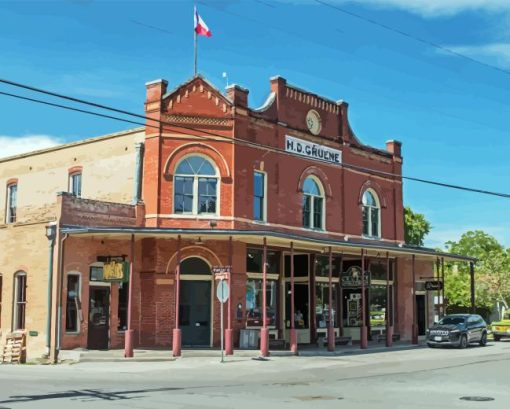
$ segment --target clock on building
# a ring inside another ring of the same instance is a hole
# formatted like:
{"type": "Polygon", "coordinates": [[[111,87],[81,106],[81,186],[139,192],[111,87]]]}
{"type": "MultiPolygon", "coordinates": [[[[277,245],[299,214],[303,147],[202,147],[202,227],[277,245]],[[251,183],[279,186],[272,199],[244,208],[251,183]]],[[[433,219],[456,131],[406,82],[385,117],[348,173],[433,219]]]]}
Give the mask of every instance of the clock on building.
{"type": "Polygon", "coordinates": [[[309,130],[312,134],[317,135],[320,133],[321,129],[321,120],[320,116],[318,112],[314,110],[311,110],[307,113],[306,118],[306,123],[309,130]]]}

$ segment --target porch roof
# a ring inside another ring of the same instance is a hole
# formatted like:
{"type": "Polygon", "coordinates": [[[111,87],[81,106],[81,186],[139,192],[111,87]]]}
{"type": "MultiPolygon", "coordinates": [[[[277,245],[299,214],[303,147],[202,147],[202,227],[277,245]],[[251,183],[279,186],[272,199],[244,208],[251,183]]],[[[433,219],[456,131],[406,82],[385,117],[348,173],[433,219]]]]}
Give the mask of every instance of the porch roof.
{"type": "MultiPolygon", "coordinates": [[[[422,259],[444,258],[445,261],[453,261],[476,262],[477,258],[456,254],[443,252],[428,248],[390,242],[373,241],[375,242],[321,238],[264,230],[208,229],[162,228],[132,227],[86,227],[65,225],[61,227],[61,232],[68,235],[89,237],[96,236],[115,239],[126,239],[132,235],[136,238],[147,238],[151,237],[174,238],[180,236],[184,239],[195,239],[199,238],[221,240],[227,240],[231,237],[249,244],[262,245],[262,237],[266,237],[268,246],[288,247],[292,241],[296,250],[302,249],[323,252],[326,247],[332,247],[333,252],[337,253],[341,252],[347,255],[357,255],[360,250],[366,250],[368,256],[376,256],[377,253],[386,252],[391,256],[414,255],[422,259]]],[[[379,253],[379,257],[384,256],[379,253]]]]}

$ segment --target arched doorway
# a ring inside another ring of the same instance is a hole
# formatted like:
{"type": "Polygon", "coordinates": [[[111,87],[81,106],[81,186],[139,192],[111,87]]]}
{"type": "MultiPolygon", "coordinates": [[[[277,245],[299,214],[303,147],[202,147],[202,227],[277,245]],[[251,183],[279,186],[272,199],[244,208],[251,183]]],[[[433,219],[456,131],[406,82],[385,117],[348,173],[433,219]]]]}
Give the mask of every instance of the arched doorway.
{"type": "Polygon", "coordinates": [[[179,310],[180,322],[180,326],[182,333],[182,345],[185,347],[207,347],[211,345],[211,323],[212,319],[211,310],[211,290],[212,278],[210,266],[203,259],[196,257],[191,257],[181,261],[180,273],[181,277],[179,310]]]}

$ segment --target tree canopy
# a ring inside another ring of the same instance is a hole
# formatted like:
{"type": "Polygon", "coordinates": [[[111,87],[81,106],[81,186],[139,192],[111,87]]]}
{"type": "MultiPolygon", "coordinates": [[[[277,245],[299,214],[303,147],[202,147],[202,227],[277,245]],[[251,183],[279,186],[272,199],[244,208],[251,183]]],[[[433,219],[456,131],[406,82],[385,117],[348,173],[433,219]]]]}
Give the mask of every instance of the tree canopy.
{"type": "Polygon", "coordinates": [[[413,212],[410,207],[405,207],[404,211],[405,243],[418,246],[423,246],[426,235],[430,232],[431,226],[423,214],[413,212]]]}
{"type": "MultiPolygon", "coordinates": [[[[507,304],[510,300],[510,249],[506,249],[492,236],[480,230],[465,232],[458,241],[448,241],[445,245],[448,252],[474,257],[478,259],[475,270],[475,288],[476,306],[491,308],[496,301],[506,300],[507,304]]],[[[469,267],[467,263],[451,263],[446,265],[445,276],[445,295],[448,299],[448,305],[470,306],[470,286],[469,267]]]]}

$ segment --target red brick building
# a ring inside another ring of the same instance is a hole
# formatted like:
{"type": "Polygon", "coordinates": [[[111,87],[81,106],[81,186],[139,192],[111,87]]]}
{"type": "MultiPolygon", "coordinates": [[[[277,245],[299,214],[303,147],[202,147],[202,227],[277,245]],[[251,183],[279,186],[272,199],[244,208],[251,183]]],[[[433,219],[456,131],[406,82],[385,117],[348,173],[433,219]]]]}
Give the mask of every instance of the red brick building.
{"type": "Polygon", "coordinates": [[[169,91],[165,80],[147,83],[145,138],[137,144],[134,154],[133,200],[131,204],[102,201],[66,193],[58,194],[56,218],[58,229],[54,256],[53,349],[91,348],[122,348],[128,332],[127,354],[132,346],[172,348],[177,356],[181,347],[211,347],[220,344],[220,305],[216,297],[215,271],[227,270],[231,295],[225,307],[228,349],[261,341],[262,354],[267,352],[267,339],[284,340],[287,347],[316,342],[329,332],[330,349],[340,335],[366,346],[366,340],[394,334],[405,340],[416,340],[437,314],[423,283],[440,274],[435,267],[439,259],[473,260],[404,245],[401,142],[388,140],[385,151],[361,144],[348,123],[348,104],[331,100],[293,86],[280,77],[270,79],[270,93],[264,105],[256,109],[248,106],[248,89],[230,85],[225,95],[199,76],[169,91]]]}

